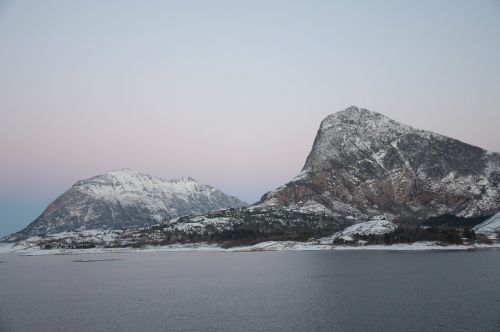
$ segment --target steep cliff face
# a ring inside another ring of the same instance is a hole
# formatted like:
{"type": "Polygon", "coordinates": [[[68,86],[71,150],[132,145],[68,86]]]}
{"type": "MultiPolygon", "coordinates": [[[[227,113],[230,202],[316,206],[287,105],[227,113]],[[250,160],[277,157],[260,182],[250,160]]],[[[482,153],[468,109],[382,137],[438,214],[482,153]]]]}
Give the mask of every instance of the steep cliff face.
{"type": "Polygon", "coordinates": [[[169,181],[153,177],[126,169],[108,173],[78,182],[48,206],[42,215],[21,231],[10,236],[6,240],[15,240],[37,235],[51,234],[66,231],[72,231],[86,229],[118,229],[142,227],[156,223],[162,220],[189,214],[202,213],[223,208],[232,208],[246,206],[244,202],[210,186],[201,184],[188,177],[169,181]]]}
{"type": "Polygon", "coordinates": [[[500,208],[500,155],[432,132],[420,130],[401,124],[378,113],[356,107],[350,107],[345,110],[331,115],[323,120],[302,172],[290,182],[274,191],[264,194],[259,205],[288,206],[309,201],[314,201],[323,205],[335,214],[366,218],[374,215],[387,214],[401,220],[417,220],[439,215],[450,214],[462,217],[471,217],[495,214],[500,208]]]}

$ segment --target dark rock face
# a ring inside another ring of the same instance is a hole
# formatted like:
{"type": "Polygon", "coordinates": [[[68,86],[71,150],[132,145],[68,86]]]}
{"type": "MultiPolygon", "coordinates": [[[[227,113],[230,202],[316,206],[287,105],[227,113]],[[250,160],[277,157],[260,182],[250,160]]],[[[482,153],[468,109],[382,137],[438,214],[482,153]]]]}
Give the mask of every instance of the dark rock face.
{"type": "Polygon", "coordinates": [[[115,229],[136,228],[151,225],[163,220],[194,213],[203,213],[217,209],[242,207],[247,204],[210,186],[201,184],[190,178],[184,178],[168,181],[141,174],[132,170],[120,170],[97,176],[77,183],[48,206],[42,215],[21,231],[10,236],[6,239],[12,241],[33,236],[88,229],[115,229]]]}
{"type": "Polygon", "coordinates": [[[449,214],[461,217],[474,217],[493,214],[500,209],[500,155],[435,133],[416,129],[396,122],[378,113],[355,107],[350,108],[329,116],[323,120],[310,153],[301,173],[286,185],[264,195],[259,203],[265,205],[288,206],[301,202],[314,201],[323,205],[336,214],[349,215],[361,219],[380,214],[389,214],[397,219],[414,221],[440,215],[449,214]]]}

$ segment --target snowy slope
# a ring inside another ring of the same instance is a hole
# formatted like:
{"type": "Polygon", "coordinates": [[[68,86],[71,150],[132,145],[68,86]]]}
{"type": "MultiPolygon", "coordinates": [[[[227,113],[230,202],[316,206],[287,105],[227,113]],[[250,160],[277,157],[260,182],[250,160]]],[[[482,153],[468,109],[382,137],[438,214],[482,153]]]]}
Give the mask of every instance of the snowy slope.
{"type": "Polygon", "coordinates": [[[355,224],[346,228],[340,233],[344,236],[363,235],[381,235],[393,232],[397,227],[395,224],[388,220],[384,220],[378,219],[380,220],[372,220],[355,224]]]}
{"type": "Polygon", "coordinates": [[[9,239],[25,238],[37,235],[48,234],[87,229],[119,229],[140,227],[150,225],[163,220],[194,213],[202,213],[223,208],[238,207],[247,205],[237,198],[225,194],[221,191],[210,186],[201,184],[188,177],[168,181],[147,175],[128,169],[111,172],[88,179],[79,181],[66,192],[49,205],[42,215],[22,231],[13,235],[9,239]]]}
{"type": "Polygon", "coordinates": [[[339,239],[346,241],[353,241],[353,237],[356,235],[381,235],[394,232],[397,228],[397,225],[390,221],[383,218],[378,218],[373,220],[357,223],[344,229],[344,230],[336,233],[331,236],[320,239],[319,242],[321,244],[331,244],[334,240],[339,239]]]}
{"type": "Polygon", "coordinates": [[[475,226],[473,229],[476,233],[481,234],[493,234],[499,232],[500,232],[500,212],[497,213],[480,224],[475,226]]]}

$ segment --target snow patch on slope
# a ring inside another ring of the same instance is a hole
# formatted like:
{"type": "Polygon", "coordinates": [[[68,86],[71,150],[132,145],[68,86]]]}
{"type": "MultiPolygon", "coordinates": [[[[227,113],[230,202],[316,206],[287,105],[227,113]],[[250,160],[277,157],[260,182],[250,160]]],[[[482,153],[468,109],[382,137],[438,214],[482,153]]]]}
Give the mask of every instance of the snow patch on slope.
{"type": "Polygon", "coordinates": [[[329,237],[321,238],[319,241],[320,244],[331,244],[334,240],[339,239],[349,242],[354,240],[354,236],[359,235],[365,236],[370,235],[381,235],[393,232],[397,229],[397,225],[390,221],[379,217],[379,218],[355,224],[346,228],[342,231],[336,233],[329,237]]]}
{"type": "Polygon", "coordinates": [[[473,229],[476,233],[481,234],[492,234],[498,232],[500,232],[500,212],[497,213],[480,224],[475,226],[473,229]]]}
{"type": "Polygon", "coordinates": [[[285,209],[296,212],[307,214],[311,213],[312,214],[332,215],[332,212],[325,206],[324,205],[312,200],[307,200],[309,201],[302,202],[298,202],[298,203],[287,206],[285,209]]]}

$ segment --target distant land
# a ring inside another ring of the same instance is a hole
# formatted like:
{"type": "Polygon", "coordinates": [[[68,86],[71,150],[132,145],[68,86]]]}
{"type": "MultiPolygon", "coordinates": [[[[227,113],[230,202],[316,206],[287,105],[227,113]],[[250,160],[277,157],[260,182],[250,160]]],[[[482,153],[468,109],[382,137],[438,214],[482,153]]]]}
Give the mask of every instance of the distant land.
{"type": "Polygon", "coordinates": [[[322,121],[312,148],[300,173],[288,183],[263,195],[260,201],[251,206],[210,186],[200,184],[188,177],[169,181],[159,179],[128,169],[112,172],[79,182],[49,205],[42,215],[21,231],[3,239],[13,248],[66,249],[144,247],[202,243],[218,247],[254,246],[260,243],[301,243],[324,246],[350,246],[391,245],[403,243],[427,243],[433,245],[496,245],[500,231],[500,155],[439,134],[410,127],[367,109],[352,106],[327,117],[322,121]]]}

